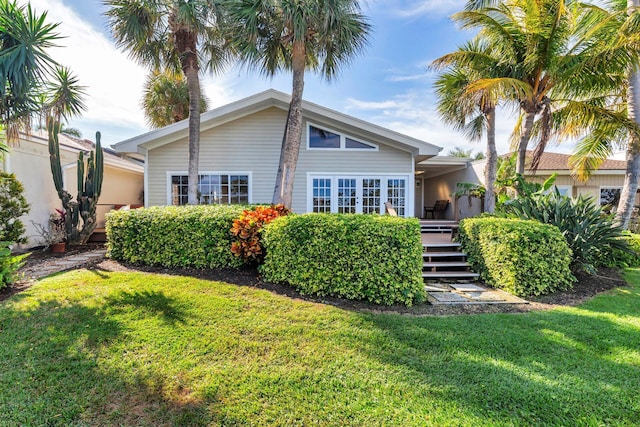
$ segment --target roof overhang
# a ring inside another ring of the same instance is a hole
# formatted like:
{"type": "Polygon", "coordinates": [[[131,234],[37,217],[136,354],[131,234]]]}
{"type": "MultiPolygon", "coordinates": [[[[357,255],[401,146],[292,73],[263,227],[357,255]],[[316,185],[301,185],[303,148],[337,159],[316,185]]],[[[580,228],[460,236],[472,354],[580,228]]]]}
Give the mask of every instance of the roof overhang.
{"type": "Polygon", "coordinates": [[[418,162],[416,165],[416,174],[420,174],[424,178],[430,178],[460,170],[464,170],[472,163],[471,159],[459,157],[447,156],[437,156],[418,162]]]}
{"type": "MultiPolygon", "coordinates": [[[[303,116],[310,121],[337,122],[342,126],[353,131],[363,138],[368,138],[412,153],[417,160],[422,160],[438,155],[442,148],[391,130],[307,101],[303,101],[303,116]]],[[[266,109],[274,107],[287,111],[289,107],[290,96],[282,92],[271,89],[206,112],[201,114],[201,132],[205,131],[266,109]]],[[[188,137],[188,120],[184,120],[168,126],[154,130],[118,143],[112,146],[114,150],[123,153],[138,153],[143,155],[148,151],[176,141],[188,137]]]]}

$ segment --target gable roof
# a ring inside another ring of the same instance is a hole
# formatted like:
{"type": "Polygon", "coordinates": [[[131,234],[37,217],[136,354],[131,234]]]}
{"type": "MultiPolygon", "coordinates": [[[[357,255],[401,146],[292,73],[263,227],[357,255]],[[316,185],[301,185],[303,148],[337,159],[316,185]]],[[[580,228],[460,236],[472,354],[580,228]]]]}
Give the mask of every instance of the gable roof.
{"type": "MultiPolygon", "coordinates": [[[[553,171],[557,172],[566,171],[572,171],[569,162],[570,155],[560,153],[544,152],[541,157],[537,171],[553,171]]],[[[626,161],[611,159],[606,159],[598,169],[598,171],[626,171],[626,161]]],[[[531,163],[531,159],[533,155],[533,151],[527,149],[526,156],[526,164],[528,170],[531,163]]],[[[499,156],[503,158],[508,158],[514,154],[513,152],[499,156]]]]}
{"type": "MultiPolygon", "coordinates": [[[[426,142],[388,129],[316,104],[303,100],[302,107],[304,117],[311,120],[329,121],[336,121],[346,126],[357,130],[361,133],[373,135],[379,141],[412,152],[419,158],[427,158],[437,155],[442,148],[426,142]]],[[[289,107],[290,95],[270,89],[265,91],[206,112],[201,114],[201,132],[266,109],[274,107],[287,111],[289,107]]],[[[144,154],[146,150],[153,149],[171,143],[188,136],[188,119],[143,134],[115,144],[111,146],[117,151],[123,153],[137,153],[144,154]]]]}

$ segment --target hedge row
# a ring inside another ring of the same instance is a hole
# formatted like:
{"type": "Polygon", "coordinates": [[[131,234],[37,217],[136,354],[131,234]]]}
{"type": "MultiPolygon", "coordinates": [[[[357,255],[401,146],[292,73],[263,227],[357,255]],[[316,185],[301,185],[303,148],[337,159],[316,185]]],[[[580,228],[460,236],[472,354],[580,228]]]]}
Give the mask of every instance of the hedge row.
{"type": "Polygon", "coordinates": [[[609,267],[640,267],[640,234],[624,231],[622,237],[626,242],[628,246],[628,251],[615,250],[611,262],[607,263],[609,267]]]}
{"type": "Polygon", "coordinates": [[[495,287],[519,296],[539,295],[561,290],[570,289],[575,279],[570,270],[571,251],[558,227],[533,221],[487,217],[466,219],[460,222],[459,234],[458,238],[474,270],[479,273],[485,282],[495,287]]]}
{"type": "Polygon", "coordinates": [[[124,211],[115,211],[107,215],[106,229],[109,256],[116,260],[169,267],[220,268],[237,267],[243,264],[242,259],[233,255],[230,250],[232,239],[230,231],[234,220],[240,216],[247,206],[233,205],[208,205],[204,206],[154,207],[124,211]]]}
{"type": "Polygon", "coordinates": [[[267,226],[263,237],[266,250],[265,264],[260,269],[266,281],[287,283],[304,294],[325,295],[389,305],[396,303],[410,304],[426,300],[422,275],[422,247],[420,237],[419,220],[373,215],[306,214],[277,218],[267,226]]]}

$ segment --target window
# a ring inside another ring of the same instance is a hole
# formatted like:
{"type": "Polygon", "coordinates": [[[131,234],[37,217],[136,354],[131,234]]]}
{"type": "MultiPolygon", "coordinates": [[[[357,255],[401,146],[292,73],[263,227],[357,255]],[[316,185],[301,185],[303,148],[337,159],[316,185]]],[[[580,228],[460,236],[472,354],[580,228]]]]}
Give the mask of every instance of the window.
{"type": "Polygon", "coordinates": [[[312,208],[312,212],[319,213],[327,213],[331,212],[331,179],[317,179],[313,179],[313,191],[312,208]]]}
{"type": "Polygon", "coordinates": [[[353,150],[364,150],[377,151],[378,147],[373,144],[355,139],[338,133],[309,124],[308,129],[308,148],[312,149],[353,150]]]}
{"type": "MultiPolygon", "coordinates": [[[[245,204],[249,203],[249,176],[246,174],[199,174],[198,193],[199,204],[245,204]]],[[[185,205],[188,201],[188,175],[171,175],[171,204],[176,205],[185,205]]]]}
{"type": "Polygon", "coordinates": [[[406,194],[405,189],[405,179],[388,179],[387,186],[387,199],[396,209],[398,216],[405,216],[405,198],[406,194]]]}
{"type": "Polygon", "coordinates": [[[328,148],[339,149],[341,142],[340,143],[341,138],[340,135],[312,126],[309,126],[309,148],[328,148]]]}
{"type": "Polygon", "coordinates": [[[621,192],[621,188],[600,188],[600,205],[603,206],[608,205],[613,206],[617,206],[619,201],[621,192]]]}

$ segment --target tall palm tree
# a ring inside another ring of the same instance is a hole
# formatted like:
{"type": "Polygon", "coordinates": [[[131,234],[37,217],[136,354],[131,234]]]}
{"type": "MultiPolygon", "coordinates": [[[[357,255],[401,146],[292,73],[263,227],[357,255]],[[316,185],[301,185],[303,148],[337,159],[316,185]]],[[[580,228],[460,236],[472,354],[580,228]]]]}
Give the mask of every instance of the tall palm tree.
{"type": "Polygon", "coordinates": [[[199,75],[201,67],[214,71],[223,65],[228,56],[228,52],[224,45],[220,31],[221,17],[219,4],[212,0],[167,0],[163,1],[151,0],[104,0],[104,4],[109,8],[105,13],[117,45],[129,52],[130,56],[140,63],[153,69],[173,68],[182,71],[187,81],[189,96],[189,154],[188,177],[188,204],[197,204],[200,131],[200,96],[201,92],[199,75]]]}
{"type": "MultiPolygon", "coordinates": [[[[625,148],[626,154],[627,168],[616,215],[618,223],[627,228],[633,210],[640,174],[640,78],[637,73],[638,61],[638,49],[631,46],[629,50],[629,61],[624,69],[617,71],[626,77],[626,81],[607,96],[591,99],[589,104],[593,109],[587,135],[578,143],[570,160],[574,174],[583,180],[588,179],[591,173],[600,166],[605,159],[611,155],[616,147],[625,148]]],[[[608,3],[608,9],[593,9],[600,14],[600,20],[614,23],[610,31],[637,44],[640,31],[640,10],[638,1],[617,0],[608,3]]],[[[568,117],[578,116],[574,112],[569,111],[564,114],[568,117]]],[[[564,120],[567,124],[571,121],[564,120]]],[[[568,126],[565,130],[572,128],[568,126]]]]}
{"type": "MultiPolygon", "coordinates": [[[[159,71],[157,70],[151,72],[147,77],[143,90],[143,96],[141,104],[143,108],[147,122],[151,127],[158,128],[183,120],[189,117],[189,90],[187,82],[183,74],[168,70],[159,71]]],[[[207,111],[207,100],[201,90],[200,99],[200,111],[207,111]]]]}
{"type": "Polygon", "coordinates": [[[552,135],[553,110],[566,106],[567,101],[580,101],[624,84],[624,76],[618,72],[629,64],[629,47],[608,30],[614,24],[609,20],[599,21],[591,6],[572,0],[509,0],[500,2],[487,0],[469,2],[466,10],[457,14],[453,17],[463,28],[479,30],[478,36],[499,51],[506,72],[499,78],[481,79],[471,84],[471,90],[483,90],[495,91],[495,87],[511,87],[513,96],[517,102],[522,113],[517,132],[517,150],[518,154],[516,172],[523,174],[525,167],[525,153],[534,133],[537,118],[539,128],[537,132],[538,143],[532,164],[533,170],[552,135]]]}
{"type": "Polygon", "coordinates": [[[229,3],[229,21],[236,23],[234,43],[245,63],[258,68],[265,74],[271,76],[282,70],[291,71],[293,78],[291,99],[283,139],[281,153],[272,202],[291,207],[295,171],[300,148],[302,132],[302,101],[305,70],[317,71],[328,80],[335,78],[340,67],[365,47],[370,28],[366,18],[360,12],[358,0],[236,0],[229,3]]]}
{"type": "Polygon", "coordinates": [[[7,136],[9,142],[17,140],[18,130],[22,128],[28,128],[29,120],[32,114],[38,110],[37,93],[42,91],[44,83],[49,77],[57,64],[49,55],[46,50],[55,45],[55,41],[61,37],[56,31],[58,24],[46,23],[47,13],[37,14],[28,3],[26,6],[19,6],[16,1],[0,0],[0,122],[5,125],[7,136]]]}
{"type": "MultiPolygon", "coordinates": [[[[637,134],[632,134],[628,142],[626,153],[626,159],[627,165],[625,175],[625,179],[616,215],[616,218],[623,228],[628,228],[629,223],[633,210],[638,187],[638,181],[640,178],[640,138],[637,134]]],[[[639,65],[637,61],[628,68],[628,81],[627,102],[629,118],[635,123],[640,126],[640,73],[638,69],[639,65]]],[[[639,16],[640,0],[628,0],[627,3],[628,12],[630,16],[639,16]]]]}
{"type": "Polygon", "coordinates": [[[480,40],[477,39],[464,45],[457,52],[437,58],[430,66],[437,70],[443,70],[435,82],[436,94],[438,98],[438,111],[443,120],[463,132],[470,140],[480,140],[485,133],[487,139],[486,154],[487,163],[485,169],[485,211],[490,212],[495,211],[495,187],[498,157],[495,140],[495,130],[496,106],[504,93],[495,90],[491,91],[483,88],[476,90],[470,90],[471,85],[477,80],[492,78],[494,74],[500,72],[500,60],[494,56],[494,51],[480,40]],[[470,56],[476,57],[473,61],[458,62],[459,57],[467,58],[470,56]]]}

